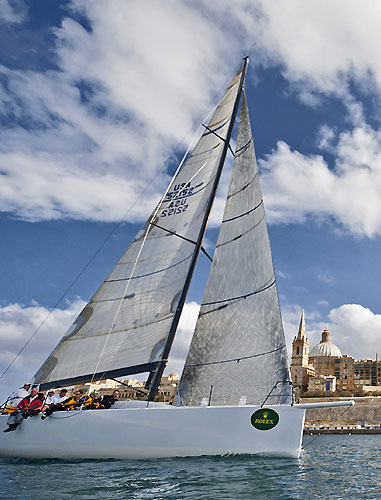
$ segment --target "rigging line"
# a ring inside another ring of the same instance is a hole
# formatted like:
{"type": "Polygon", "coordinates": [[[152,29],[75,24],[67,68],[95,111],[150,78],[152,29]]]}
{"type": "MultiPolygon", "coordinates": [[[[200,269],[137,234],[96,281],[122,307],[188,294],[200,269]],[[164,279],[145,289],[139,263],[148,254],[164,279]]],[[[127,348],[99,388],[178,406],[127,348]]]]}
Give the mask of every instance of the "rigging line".
{"type": "MultiPolygon", "coordinates": [[[[174,180],[178,174],[192,146],[196,136],[195,136],[188,148],[166,189],[155,209],[148,221],[147,227],[134,263],[129,277],[126,282],[119,304],[112,321],[106,338],[100,355],[97,362],[96,367],[93,373],[92,378],[90,383],[92,383],[96,374],[110,337],[112,331],[118,318],[121,307],[128,290],[130,284],[137,265],[140,259],[141,254],[148,237],[152,223],[156,218],[158,214],[174,180]]],[[[179,194],[185,189],[186,184],[190,183],[207,164],[207,160],[185,184],[185,186],[180,189],[179,194]]],[[[99,379],[100,381],[107,371],[106,369],[99,379]]]]}
{"type": "Polygon", "coordinates": [[[276,282],[275,278],[270,284],[260,289],[253,292],[249,293],[243,295],[225,299],[200,304],[202,305],[200,306],[206,306],[221,303],[235,301],[233,300],[245,299],[250,296],[260,293],[268,289],[273,286],[276,282]]]}
{"type": "MultiPolygon", "coordinates": [[[[333,425],[340,420],[345,413],[349,410],[350,406],[347,406],[343,412],[333,421],[331,425],[333,425]]],[[[318,434],[310,441],[304,446],[302,446],[303,451],[304,450],[314,442],[320,435],[318,434]]]]}
{"type": "MultiPolygon", "coordinates": [[[[202,126],[206,128],[209,132],[208,132],[202,135],[204,136],[211,133],[221,140],[222,142],[226,142],[226,139],[225,139],[215,132],[215,130],[217,130],[222,127],[226,125],[227,122],[224,123],[224,124],[214,130],[207,126],[202,123],[202,126]]],[[[235,156],[235,154],[229,142],[228,147],[233,156],[234,158],[235,156]]]]}
{"type": "Polygon", "coordinates": [[[226,363],[235,362],[239,363],[242,360],[250,359],[270,354],[281,350],[285,348],[286,347],[285,343],[284,345],[269,351],[252,355],[227,360],[223,360],[214,362],[210,362],[193,364],[187,364],[183,367],[185,368],[196,367],[212,365],[222,364],[226,363]]]}
{"type": "MultiPolygon", "coordinates": [[[[115,313],[112,321],[100,355],[93,373],[90,383],[92,383],[97,372],[102,358],[109,340],[112,331],[115,326],[124,298],[127,294],[128,289],[131,282],[131,279],[134,273],[144,247],[146,241],[148,237],[151,225],[151,221],[155,220],[162,204],[167,195],[175,177],[176,177],[181,168],[190,149],[194,141],[192,141],[182,159],[175,173],[150,218],[143,238],[129,277],[124,288],[123,293],[119,302],[118,307],[115,313]]],[[[100,381],[107,371],[106,369],[99,379],[100,381]]],[[[206,161],[201,168],[207,163],[206,161]]]]}
{"type": "MultiPolygon", "coordinates": [[[[147,184],[141,192],[131,204],[128,209],[120,220],[112,229],[101,244],[96,250],[85,265],[65,290],[31,336],[24,344],[0,376],[0,380],[3,378],[29,344],[54,312],[65,297],[82,276],[102,250],[114,234],[124,222],[133,207],[149,188],[159,174],[159,170],[147,184]]],[[[201,126],[199,125],[186,151],[183,156],[181,161],[174,175],[175,176],[183,164],[200,130],[201,126]]],[[[177,151],[178,145],[174,152],[168,157],[167,164],[177,151]]],[[[214,106],[208,113],[206,118],[210,116],[214,108],[214,106]]],[[[184,137],[184,138],[189,134],[189,130],[184,137]]],[[[169,186],[168,187],[165,193],[167,193],[169,186]]],[[[182,140],[179,145],[184,141],[182,140]]]]}
{"type": "MultiPolygon", "coordinates": [[[[196,245],[196,242],[179,234],[174,231],[172,231],[157,224],[153,223],[150,224],[152,225],[167,232],[195,245],[196,245]]],[[[203,247],[201,247],[201,251],[208,257],[211,262],[213,261],[212,259],[203,247]]]]}
{"type": "MultiPolygon", "coordinates": [[[[115,232],[116,232],[126,219],[132,208],[152,184],[159,174],[158,170],[157,172],[142,190],[119,221],[109,233],[105,239],[90,258],[89,260],[65,290],[63,294],[59,298],[47,315],[28,340],[24,344],[7,367],[0,375],[0,380],[3,378],[15,362],[53,313],[61,302],[72,288],[77,282],[98,255],[115,232]]],[[[214,102],[217,97],[226,84],[225,82],[214,94],[211,100],[212,105],[208,106],[209,110],[202,120],[202,117],[207,110],[205,107],[204,110],[194,122],[199,123],[207,120],[215,108],[214,102]]],[[[178,149],[183,143],[191,130],[191,128],[179,142],[165,163],[168,164],[170,160],[174,157],[178,149]]],[[[199,132],[200,126],[199,124],[190,144],[192,144],[199,132]]],[[[189,146],[180,163],[182,165],[189,151],[191,146],[189,146]]],[[[178,167],[176,171],[180,170],[178,167]]]]}
{"type": "MultiPolygon", "coordinates": [[[[197,244],[195,247],[193,257],[185,277],[185,281],[178,300],[172,323],[168,332],[158,365],[152,380],[147,400],[154,400],[157,393],[161,378],[167,363],[162,361],[168,357],[174,340],[190,285],[204,237],[215,197],[225,161],[228,147],[227,146],[232,133],[241,95],[248,63],[248,57],[245,57],[240,70],[236,74],[232,82],[235,86],[239,77],[239,83],[236,91],[229,124],[226,134],[227,143],[225,141],[220,157],[219,157],[214,180],[209,198],[205,204],[204,213],[198,233],[197,244]]],[[[230,93],[231,92],[227,92],[218,107],[225,105],[230,93]]]]}
{"type": "Polygon", "coordinates": [[[144,392],[142,388],[138,388],[125,383],[115,378],[112,378],[112,380],[113,380],[119,384],[124,386],[131,390],[135,391],[136,393],[140,393],[141,395],[146,396],[147,394],[147,390],[144,392]]]}

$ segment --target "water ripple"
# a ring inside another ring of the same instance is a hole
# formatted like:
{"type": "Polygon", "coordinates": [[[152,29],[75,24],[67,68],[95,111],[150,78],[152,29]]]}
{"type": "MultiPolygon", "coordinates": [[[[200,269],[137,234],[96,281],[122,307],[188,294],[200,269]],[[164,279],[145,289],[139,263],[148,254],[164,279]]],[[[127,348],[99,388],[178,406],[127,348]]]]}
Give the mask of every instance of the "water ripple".
{"type": "Polygon", "coordinates": [[[156,459],[152,460],[46,460],[0,459],[0,498],[18,500],[58,500],[71,499],[96,500],[119,499],[152,500],[162,499],[175,500],[191,499],[196,500],[237,500],[244,499],[267,500],[349,500],[353,499],[374,500],[381,498],[381,435],[341,436],[329,435],[320,437],[306,436],[304,440],[305,447],[299,460],[241,456],[156,459]]]}

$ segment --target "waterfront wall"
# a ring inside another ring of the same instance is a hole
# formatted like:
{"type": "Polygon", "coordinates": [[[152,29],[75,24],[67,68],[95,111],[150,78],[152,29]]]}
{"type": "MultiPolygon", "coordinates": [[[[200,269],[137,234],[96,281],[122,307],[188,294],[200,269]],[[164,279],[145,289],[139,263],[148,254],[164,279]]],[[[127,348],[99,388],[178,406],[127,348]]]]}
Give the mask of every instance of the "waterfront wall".
{"type": "Polygon", "coordinates": [[[303,399],[303,403],[313,402],[334,401],[350,399],[355,401],[355,405],[351,407],[324,408],[307,410],[306,413],[306,425],[311,424],[337,423],[338,424],[356,424],[360,422],[363,425],[381,425],[381,397],[364,397],[360,398],[307,398],[303,399]]]}

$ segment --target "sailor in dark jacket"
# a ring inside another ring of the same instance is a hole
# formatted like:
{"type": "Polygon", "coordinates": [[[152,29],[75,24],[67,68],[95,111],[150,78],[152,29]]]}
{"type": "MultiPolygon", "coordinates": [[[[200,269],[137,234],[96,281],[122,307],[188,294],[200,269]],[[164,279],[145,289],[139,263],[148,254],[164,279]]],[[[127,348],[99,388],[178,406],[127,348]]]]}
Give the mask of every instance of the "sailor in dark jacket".
{"type": "Polygon", "coordinates": [[[16,410],[10,415],[7,421],[8,428],[3,431],[6,432],[15,431],[20,424],[21,424],[23,420],[35,415],[40,412],[44,399],[44,395],[38,392],[37,388],[32,388],[31,394],[22,399],[18,405],[16,410]]]}
{"type": "Polygon", "coordinates": [[[103,396],[102,400],[100,404],[100,408],[109,409],[117,400],[119,396],[119,390],[114,390],[112,394],[113,395],[107,395],[103,396]]]}

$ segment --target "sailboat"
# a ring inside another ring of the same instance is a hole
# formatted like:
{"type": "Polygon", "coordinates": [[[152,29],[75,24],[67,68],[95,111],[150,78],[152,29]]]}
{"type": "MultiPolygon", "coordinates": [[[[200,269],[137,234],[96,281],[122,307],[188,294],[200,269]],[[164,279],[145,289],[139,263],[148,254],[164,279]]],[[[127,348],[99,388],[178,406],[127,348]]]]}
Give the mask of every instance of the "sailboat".
{"type": "Polygon", "coordinates": [[[155,209],[117,264],[36,374],[33,380],[42,390],[148,372],[145,401],[117,402],[111,409],[57,412],[45,420],[35,417],[26,420],[15,432],[5,434],[7,416],[0,416],[0,456],[43,458],[143,458],[235,454],[256,454],[299,457],[306,407],[347,405],[353,402],[326,403],[306,405],[294,404],[284,335],[253,141],[244,88],[248,57],[233,78],[192,152],[175,175],[155,209]],[[234,163],[222,221],[196,326],[173,405],[164,405],[155,401],[199,254],[205,252],[202,242],[228,150],[234,154],[234,163]],[[231,149],[230,140],[240,104],[241,104],[235,152],[231,149]]]}

